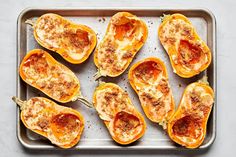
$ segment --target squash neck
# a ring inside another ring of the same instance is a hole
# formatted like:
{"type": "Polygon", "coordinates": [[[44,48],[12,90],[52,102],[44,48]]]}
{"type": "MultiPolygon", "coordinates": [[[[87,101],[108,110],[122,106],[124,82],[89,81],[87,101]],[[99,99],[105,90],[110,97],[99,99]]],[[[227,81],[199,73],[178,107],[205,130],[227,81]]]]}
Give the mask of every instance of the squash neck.
{"type": "Polygon", "coordinates": [[[14,96],[13,95],[12,99],[20,108],[20,110],[24,110],[26,102],[27,101],[24,101],[14,96]]]}

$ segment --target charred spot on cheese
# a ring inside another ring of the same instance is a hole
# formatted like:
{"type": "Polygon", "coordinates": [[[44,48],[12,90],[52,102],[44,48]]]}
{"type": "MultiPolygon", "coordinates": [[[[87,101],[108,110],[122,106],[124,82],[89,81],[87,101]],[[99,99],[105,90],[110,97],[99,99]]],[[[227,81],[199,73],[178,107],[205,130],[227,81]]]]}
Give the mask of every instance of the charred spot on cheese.
{"type": "Polygon", "coordinates": [[[55,60],[51,57],[51,56],[44,51],[42,50],[34,50],[29,53],[29,54],[22,62],[20,66],[20,74],[24,81],[44,92],[51,97],[56,100],[69,100],[74,94],[75,90],[78,91],[80,87],[79,86],[79,82],[75,75],[68,68],[64,66],[59,63],[52,62],[51,59],[55,60]]]}
{"type": "Polygon", "coordinates": [[[122,111],[118,113],[117,113],[115,117],[114,124],[114,132],[118,139],[119,138],[123,140],[121,141],[127,141],[133,138],[138,135],[142,131],[140,121],[137,117],[133,115],[123,111],[122,111]]]}
{"type": "Polygon", "coordinates": [[[145,24],[142,20],[135,16],[129,13],[125,12],[119,12],[112,17],[110,21],[105,35],[103,39],[97,48],[94,57],[94,61],[99,70],[100,74],[103,76],[109,76],[114,77],[119,75],[124,72],[124,71],[128,66],[137,52],[143,45],[146,40],[147,36],[147,28],[145,24]]]}
{"type": "Polygon", "coordinates": [[[175,122],[175,124],[174,124],[172,129],[174,134],[178,136],[183,136],[193,138],[195,139],[199,137],[200,135],[201,137],[201,119],[196,117],[193,116],[195,115],[189,115],[185,116],[175,122]],[[200,130],[198,131],[195,130],[200,130]]]}

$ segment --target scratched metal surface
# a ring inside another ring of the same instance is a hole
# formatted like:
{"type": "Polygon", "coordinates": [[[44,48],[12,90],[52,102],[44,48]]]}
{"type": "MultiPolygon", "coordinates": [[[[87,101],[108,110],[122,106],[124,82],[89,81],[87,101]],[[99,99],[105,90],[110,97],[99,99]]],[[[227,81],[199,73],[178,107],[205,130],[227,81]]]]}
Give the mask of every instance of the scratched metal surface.
{"type": "MultiPolygon", "coordinates": [[[[120,76],[116,78],[104,78],[103,81],[116,83],[128,92],[129,96],[136,107],[143,115],[147,123],[147,129],[145,134],[139,141],[127,146],[121,146],[116,144],[111,138],[105,126],[98,116],[94,109],[89,109],[78,101],[70,103],[64,104],[63,105],[71,107],[81,112],[85,119],[85,128],[80,141],[79,144],[71,149],[185,149],[172,142],[160,126],[151,122],[146,117],[142,110],[137,96],[129,84],[127,77],[128,70],[132,64],[147,57],[154,56],[163,60],[168,70],[169,80],[174,97],[176,105],[178,105],[184,88],[190,83],[196,81],[204,75],[208,75],[208,80],[210,84],[216,92],[216,79],[215,30],[215,20],[213,15],[207,11],[202,9],[150,9],[141,8],[133,9],[125,8],[97,9],[85,8],[81,9],[45,8],[33,8],[24,10],[19,16],[18,21],[18,28],[17,66],[19,66],[20,62],[27,52],[35,48],[42,48],[35,40],[33,36],[33,29],[24,23],[25,19],[30,19],[34,20],[42,14],[51,12],[59,14],[72,21],[90,26],[97,34],[98,42],[102,39],[104,35],[111,16],[119,11],[128,11],[136,15],[146,22],[149,33],[148,38],[144,46],[137,54],[128,69],[120,76]],[[208,70],[195,77],[188,79],[184,79],[174,74],[167,55],[160,43],[157,36],[157,30],[160,23],[160,16],[164,13],[174,13],[179,12],[187,16],[195,27],[198,33],[203,40],[206,41],[211,50],[212,50],[213,60],[208,70]]],[[[93,55],[90,56],[89,59],[82,64],[78,65],[73,65],[65,61],[62,57],[55,53],[48,51],[55,59],[69,67],[78,77],[80,81],[82,94],[92,102],[92,94],[98,83],[94,81],[93,76],[97,70],[93,62],[93,55]]],[[[19,141],[26,147],[30,149],[59,149],[52,145],[49,141],[25,128],[20,121],[18,109],[17,114],[17,133],[19,141]]],[[[41,92],[25,84],[17,74],[17,95],[23,99],[28,99],[34,96],[46,96],[41,92]]],[[[215,125],[216,115],[216,101],[208,123],[207,135],[204,142],[200,149],[208,148],[214,140],[216,129],[215,125]]]]}

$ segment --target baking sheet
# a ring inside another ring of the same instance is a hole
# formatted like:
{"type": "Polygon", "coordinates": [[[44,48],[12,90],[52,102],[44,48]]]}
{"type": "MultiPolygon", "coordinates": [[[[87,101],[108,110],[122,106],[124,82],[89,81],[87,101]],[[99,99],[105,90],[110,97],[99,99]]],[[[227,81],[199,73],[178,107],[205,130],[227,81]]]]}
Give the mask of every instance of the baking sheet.
{"type": "MultiPolygon", "coordinates": [[[[73,149],[134,149],[185,149],[171,141],[166,133],[161,127],[147,119],[141,108],[140,103],[137,96],[129,84],[127,74],[130,67],[136,62],[147,57],[154,56],[163,60],[167,67],[171,88],[174,95],[175,102],[177,107],[184,88],[190,83],[196,81],[204,75],[207,75],[210,85],[216,93],[216,75],[215,20],[214,16],[207,10],[194,8],[190,9],[180,9],[168,8],[164,9],[146,8],[108,8],[106,9],[98,8],[29,8],[22,11],[18,18],[17,37],[17,69],[25,54],[29,51],[36,48],[42,48],[35,40],[33,36],[33,28],[25,24],[25,20],[30,19],[34,20],[43,14],[51,12],[58,14],[74,22],[87,25],[93,29],[97,33],[98,43],[104,36],[110,17],[119,11],[128,11],[136,15],[146,22],[148,27],[149,35],[147,40],[143,47],[137,54],[128,69],[120,76],[116,78],[104,78],[103,81],[116,83],[127,91],[133,103],[136,107],[143,115],[147,123],[147,129],[145,134],[139,141],[127,146],[122,146],[115,143],[111,138],[105,126],[98,116],[96,111],[85,106],[78,101],[61,105],[69,106],[81,112],[85,119],[85,128],[80,141],[73,149]],[[206,71],[195,77],[188,79],[181,78],[172,72],[173,71],[167,54],[164,50],[159,41],[157,35],[157,31],[158,27],[161,22],[160,18],[163,14],[177,13],[181,13],[188,17],[195,27],[201,38],[206,41],[209,47],[212,51],[212,63],[206,71]]],[[[92,94],[98,83],[94,81],[93,76],[97,70],[93,62],[93,55],[91,55],[87,61],[79,65],[73,65],[67,62],[59,55],[51,51],[47,50],[55,59],[69,67],[78,77],[80,81],[82,94],[92,102],[92,94]]],[[[17,136],[20,142],[26,147],[30,149],[59,149],[52,145],[49,141],[42,137],[25,128],[21,121],[19,116],[20,112],[18,107],[17,112],[17,136]]],[[[212,144],[215,138],[216,130],[216,100],[208,122],[206,137],[202,145],[199,149],[207,148],[212,144]]],[[[41,92],[25,84],[17,73],[17,96],[24,100],[28,99],[34,96],[41,96],[48,97],[41,92]]]]}

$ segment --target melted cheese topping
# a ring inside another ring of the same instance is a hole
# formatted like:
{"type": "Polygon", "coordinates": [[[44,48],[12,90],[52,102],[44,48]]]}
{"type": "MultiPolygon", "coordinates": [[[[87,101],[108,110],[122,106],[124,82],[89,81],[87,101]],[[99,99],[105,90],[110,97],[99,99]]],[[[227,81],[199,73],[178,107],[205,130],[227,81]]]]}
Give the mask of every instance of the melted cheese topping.
{"type": "Polygon", "coordinates": [[[87,31],[83,30],[78,26],[71,24],[70,22],[63,18],[58,17],[58,15],[52,14],[46,14],[42,16],[41,16],[37,22],[37,24],[34,29],[40,43],[42,43],[48,48],[55,51],[64,51],[67,53],[62,55],[67,55],[74,59],[75,60],[80,60],[86,56],[88,51],[90,48],[91,44],[92,34],[90,34],[87,31]]]}
{"type": "Polygon", "coordinates": [[[22,65],[22,69],[23,73],[25,76],[26,82],[35,87],[37,87],[48,95],[56,100],[67,100],[71,98],[74,94],[75,90],[79,91],[79,84],[78,80],[72,71],[71,71],[66,67],[58,64],[52,63],[48,61],[43,50],[40,53],[29,56],[22,65]]]}
{"type": "Polygon", "coordinates": [[[144,35],[143,35],[145,31],[142,25],[143,25],[142,21],[138,18],[134,16],[135,17],[121,17],[116,14],[111,18],[109,29],[106,34],[102,41],[99,45],[97,49],[98,68],[99,68],[100,73],[104,76],[111,74],[115,74],[120,73],[126,68],[130,61],[138,50],[135,49],[135,45],[140,44],[138,43],[143,42],[144,35]]]}
{"type": "MultiPolygon", "coordinates": [[[[165,49],[169,54],[171,59],[172,59],[174,64],[179,65],[181,65],[184,70],[188,72],[191,72],[192,70],[199,71],[199,69],[203,66],[208,63],[209,59],[207,54],[209,50],[204,49],[203,41],[200,39],[195,39],[194,34],[194,29],[192,25],[188,23],[181,19],[172,19],[163,25],[162,31],[160,37],[162,44],[165,49]],[[173,53],[173,48],[175,53],[176,51],[177,53],[178,54],[173,53]]],[[[176,71],[174,68],[174,72],[176,71]]]]}
{"type": "Polygon", "coordinates": [[[116,86],[107,86],[106,88],[97,90],[96,92],[94,105],[101,119],[104,120],[107,125],[109,131],[113,138],[114,137],[120,140],[120,141],[127,142],[133,139],[142,132],[143,126],[143,122],[139,119],[134,107],[131,103],[129,99],[128,94],[121,89],[120,87],[116,86]]]}
{"type": "Polygon", "coordinates": [[[28,101],[24,108],[22,112],[23,117],[26,124],[31,130],[35,130],[43,132],[46,134],[48,139],[53,143],[57,145],[65,145],[69,144],[74,140],[75,140],[80,133],[81,131],[81,125],[82,125],[79,118],[75,115],[73,113],[72,109],[56,105],[55,103],[44,98],[44,99],[40,98],[36,97],[38,98],[33,98],[28,101]]]}
{"type": "Polygon", "coordinates": [[[144,108],[145,113],[148,117],[150,119],[155,122],[159,123],[165,127],[165,124],[172,114],[174,110],[174,103],[172,102],[173,98],[167,78],[164,76],[163,71],[161,67],[158,63],[150,61],[142,63],[136,67],[133,71],[133,84],[135,87],[143,108],[144,108]]]}
{"type": "Polygon", "coordinates": [[[184,95],[181,101],[181,114],[182,116],[174,123],[173,128],[172,127],[174,133],[178,139],[184,142],[193,143],[197,141],[197,139],[202,139],[204,135],[204,131],[202,127],[203,120],[205,120],[208,116],[212,107],[214,101],[213,98],[203,87],[193,84],[189,86],[188,86],[184,95]]]}

